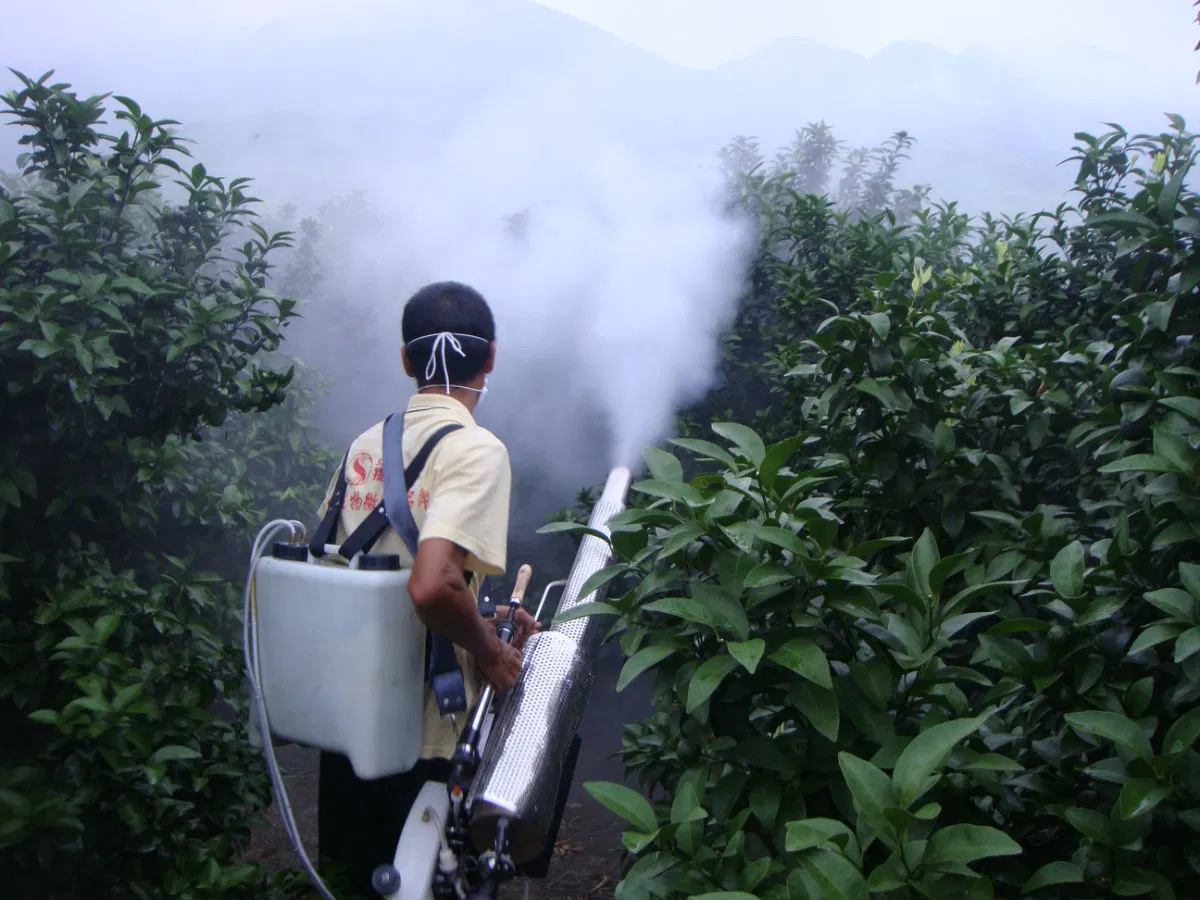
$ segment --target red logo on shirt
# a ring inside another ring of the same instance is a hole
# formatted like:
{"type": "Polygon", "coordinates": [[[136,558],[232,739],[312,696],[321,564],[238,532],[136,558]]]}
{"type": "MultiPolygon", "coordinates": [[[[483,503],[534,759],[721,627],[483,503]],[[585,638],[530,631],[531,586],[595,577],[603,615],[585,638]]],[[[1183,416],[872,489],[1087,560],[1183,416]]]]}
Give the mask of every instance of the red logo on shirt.
{"type": "Polygon", "coordinates": [[[374,461],[371,455],[364,452],[355,455],[351,461],[350,468],[347,478],[348,484],[357,486],[363,484],[374,470],[374,461]]]}

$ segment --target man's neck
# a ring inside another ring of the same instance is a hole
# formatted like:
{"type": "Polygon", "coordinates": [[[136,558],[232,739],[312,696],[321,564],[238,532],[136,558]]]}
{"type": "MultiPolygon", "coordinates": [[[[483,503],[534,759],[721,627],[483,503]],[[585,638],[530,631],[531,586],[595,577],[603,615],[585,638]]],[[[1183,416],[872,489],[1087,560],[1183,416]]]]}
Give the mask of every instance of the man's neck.
{"type": "Polygon", "coordinates": [[[424,395],[449,396],[463,404],[472,413],[479,399],[479,394],[452,385],[448,394],[444,385],[429,385],[417,389],[418,393],[424,395]]]}

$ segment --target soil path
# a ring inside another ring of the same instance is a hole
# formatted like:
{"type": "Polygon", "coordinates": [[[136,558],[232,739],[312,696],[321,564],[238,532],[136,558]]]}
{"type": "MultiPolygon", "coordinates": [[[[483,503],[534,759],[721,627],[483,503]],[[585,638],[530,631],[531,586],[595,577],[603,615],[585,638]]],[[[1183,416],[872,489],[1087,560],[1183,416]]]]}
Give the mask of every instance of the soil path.
{"type": "MultiPolygon", "coordinates": [[[[592,798],[581,786],[587,781],[616,781],[637,788],[633,779],[625,780],[619,754],[621,746],[621,725],[645,718],[650,712],[650,679],[645,676],[618,694],[614,685],[624,660],[618,646],[604,646],[597,661],[596,679],[579,731],[582,743],[566,812],[558,836],[554,858],[546,878],[529,882],[529,896],[538,900],[601,900],[612,897],[620,875],[622,822],[592,798]]],[[[309,857],[315,860],[317,847],[317,753],[311,750],[290,746],[279,749],[278,758],[285,777],[292,809],[309,857]]],[[[255,835],[249,855],[275,870],[300,867],[273,805],[263,826],[255,835]]],[[[525,895],[525,882],[518,881],[506,887],[500,896],[506,900],[518,900],[525,895]]]]}

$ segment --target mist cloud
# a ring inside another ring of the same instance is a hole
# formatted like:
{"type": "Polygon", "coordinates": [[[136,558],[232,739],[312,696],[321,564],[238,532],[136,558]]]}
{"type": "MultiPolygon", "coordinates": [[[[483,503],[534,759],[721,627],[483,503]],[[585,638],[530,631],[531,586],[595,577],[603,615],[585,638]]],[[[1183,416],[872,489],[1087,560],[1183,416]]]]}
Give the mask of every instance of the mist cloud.
{"type": "Polygon", "coordinates": [[[341,441],[400,406],[413,390],[399,363],[400,315],[407,296],[430,280],[464,280],[485,294],[497,317],[499,357],[477,417],[509,444],[515,468],[535,472],[561,503],[576,489],[597,480],[613,465],[640,466],[642,448],[672,434],[674,412],[682,405],[703,395],[715,376],[720,331],[733,319],[754,237],[747,223],[725,210],[714,156],[648,152],[615,138],[598,119],[608,112],[576,107],[569,117],[562,115],[579,75],[568,72],[556,83],[521,84],[457,123],[451,133],[386,158],[388,173],[363,196],[381,220],[347,238],[333,235],[318,246],[324,268],[325,292],[339,296],[339,304],[306,303],[295,335],[307,361],[329,380],[324,418],[341,441]],[[341,339],[328,339],[331,317],[339,320],[341,339]],[[519,228],[508,220],[520,213],[519,228]]]}

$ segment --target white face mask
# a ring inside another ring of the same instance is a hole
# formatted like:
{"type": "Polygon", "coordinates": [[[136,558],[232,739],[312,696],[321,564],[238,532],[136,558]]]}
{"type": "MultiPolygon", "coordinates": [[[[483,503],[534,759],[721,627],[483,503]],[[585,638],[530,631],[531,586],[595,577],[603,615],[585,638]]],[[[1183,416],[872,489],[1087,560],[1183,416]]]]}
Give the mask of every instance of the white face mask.
{"type": "Polygon", "coordinates": [[[462,390],[474,392],[479,394],[480,402],[485,394],[488,392],[487,378],[485,375],[483,387],[478,389],[469,386],[456,384],[447,386],[447,393],[449,393],[449,387],[453,387],[462,390]]]}

